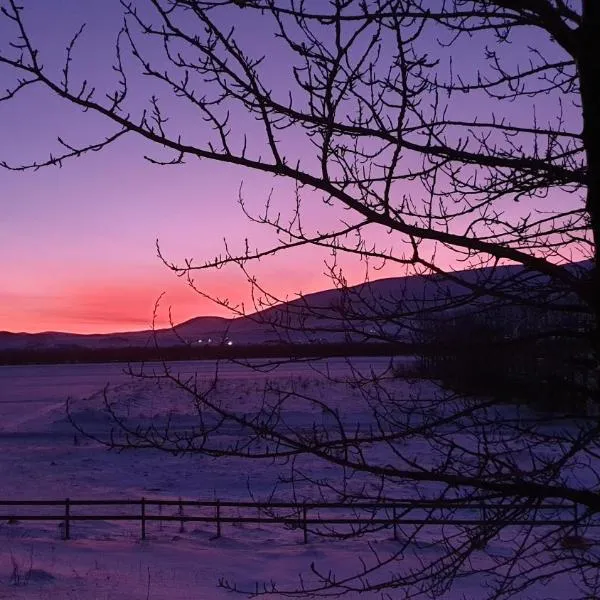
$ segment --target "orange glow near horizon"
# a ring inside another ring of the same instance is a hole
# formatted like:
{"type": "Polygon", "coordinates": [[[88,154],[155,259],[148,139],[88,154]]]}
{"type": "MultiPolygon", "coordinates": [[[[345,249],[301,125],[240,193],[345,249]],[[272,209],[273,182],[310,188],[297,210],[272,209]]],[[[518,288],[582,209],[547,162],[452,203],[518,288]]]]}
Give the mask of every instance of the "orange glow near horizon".
{"type": "Polygon", "coordinates": [[[46,299],[40,298],[24,299],[16,305],[21,308],[13,308],[9,319],[0,313],[0,330],[34,333],[48,331],[59,331],[88,334],[144,330],[152,327],[153,316],[156,302],[159,301],[155,326],[160,327],[169,326],[169,306],[173,310],[172,315],[175,322],[180,322],[202,314],[209,314],[215,305],[197,295],[190,289],[184,286],[173,286],[169,289],[149,286],[124,286],[90,287],[82,288],[77,285],[70,289],[65,290],[65,295],[46,299]]]}
{"type": "MultiPolygon", "coordinates": [[[[104,273],[103,277],[76,276],[62,282],[49,276],[44,280],[20,281],[21,288],[7,292],[0,289],[0,331],[35,333],[54,331],[83,334],[114,333],[146,330],[152,327],[163,328],[202,316],[213,316],[235,318],[243,314],[251,314],[264,307],[253,303],[250,284],[240,270],[224,269],[200,272],[196,278],[196,285],[209,296],[229,300],[231,310],[198,293],[189,286],[184,278],[177,278],[161,264],[145,270],[143,275],[130,275],[126,269],[104,273]]],[[[301,256],[277,257],[269,267],[260,269],[258,280],[268,293],[283,301],[294,299],[300,294],[307,294],[335,287],[335,282],[325,274],[326,269],[321,258],[306,251],[301,256]]],[[[364,283],[366,276],[364,264],[350,263],[344,266],[344,276],[349,286],[364,283]]],[[[368,273],[370,281],[382,278],[407,276],[411,271],[388,264],[385,268],[368,273]]],[[[452,270],[450,262],[438,260],[439,266],[452,270]]],[[[482,265],[469,265],[464,263],[459,265],[459,270],[482,265]]],[[[253,300],[258,301],[261,295],[258,291],[253,300]]],[[[586,257],[577,256],[578,261],[586,257]]]]}
{"type": "MultiPolygon", "coordinates": [[[[151,328],[154,320],[155,327],[168,327],[170,323],[169,310],[175,324],[202,315],[228,316],[225,310],[192,290],[183,280],[156,277],[155,281],[149,279],[138,281],[123,278],[119,281],[112,280],[106,283],[77,281],[63,286],[59,292],[37,296],[24,293],[0,294],[1,304],[11,305],[10,313],[5,313],[0,307],[0,330],[34,333],[48,331],[60,331],[87,334],[143,330],[151,328]]],[[[226,296],[226,288],[215,292],[226,296]]]]}
{"type": "MultiPolygon", "coordinates": [[[[83,334],[117,333],[168,327],[200,316],[239,317],[240,313],[250,314],[265,307],[253,305],[250,285],[240,271],[226,269],[203,272],[196,278],[196,284],[208,295],[229,301],[233,309],[229,309],[198,293],[189,286],[185,279],[178,278],[160,265],[157,269],[149,269],[144,276],[130,276],[125,270],[91,280],[87,277],[75,278],[61,284],[49,278],[44,282],[35,282],[36,287],[23,287],[19,291],[6,292],[0,289],[0,331],[35,333],[54,331],[83,334]]],[[[311,260],[296,266],[297,261],[289,260],[288,268],[270,269],[258,279],[268,292],[281,301],[291,300],[301,294],[307,294],[335,287],[334,282],[324,274],[324,264],[311,260]]],[[[353,264],[343,270],[349,286],[364,283],[366,275],[363,266],[353,264]]],[[[369,273],[369,280],[391,277],[401,277],[410,273],[389,265],[382,270],[369,273]]],[[[470,266],[462,263],[461,270],[470,266]]],[[[451,269],[449,263],[441,266],[451,269]]]]}
{"type": "MultiPolygon", "coordinates": [[[[125,332],[150,329],[154,325],[160,328],[180,323],[198,316],[218,316],[228,318],[239,316],[235,311],[222,306],[194,291],[185,281],[174,276],[161,267],[154,273],[136,279],[122,272],[103,281],[74,279],[59,286],[46,282],[45,293],[32,292],[27,289],[8,293],[0,290],[0,331],[35,333],[53,331],[84,334],[125,332]]],[[[222,270],[206,273],[196,279],[201,282],[203,291],[220,299],[228,298],[230,305],[249,314],[259,309],[252,302],[249,284],[240,272],[222,270]]],[[[264,283],[269,292],[278,295],[281,300],[292,299],[299,293],[309,293],[332,287],[333,283],[319,272],[312,275],[306,271],[289,269],[281,272],[273,272],[264,283]]]]}

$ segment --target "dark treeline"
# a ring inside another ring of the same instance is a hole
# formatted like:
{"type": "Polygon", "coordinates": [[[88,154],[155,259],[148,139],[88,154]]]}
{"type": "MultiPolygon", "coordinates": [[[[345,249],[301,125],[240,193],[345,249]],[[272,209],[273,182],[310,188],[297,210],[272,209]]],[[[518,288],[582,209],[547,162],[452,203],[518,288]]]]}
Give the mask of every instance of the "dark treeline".
{"type": "Polygon", "coordinates": [[[590,323],[576,315],[552,315],[550,311],[524,311],[521,318],[515,318],[514,311],[492,310],[478,313],[472,312],[457,313],[446,319],[431,319],[426,322],[421,333],[422,348],[432,349],[421,354],[419,367],[420,375],[438,380],[447,388],[470,397],[484,397],[493,398],[501,402],[514,401],[525,403],[540,409],[554,411],[590,409],[590,390],[598,384],[592,371],[593,357],[590,339],[590,323]]]}
{"type": "Polygon", "coordinates": [[[385,356],[414,354],[416,349],[414,344],[406,343],[344,343],[250,345],[228,346],[188,346],[156,347],[94,348],[70,347],[5,350],[0,351],[0,365],[84,363],[123,362],[199,360],[265,358],[280,358],[284,359],[303,358],[320,358],[336,356],[385,356]]]}

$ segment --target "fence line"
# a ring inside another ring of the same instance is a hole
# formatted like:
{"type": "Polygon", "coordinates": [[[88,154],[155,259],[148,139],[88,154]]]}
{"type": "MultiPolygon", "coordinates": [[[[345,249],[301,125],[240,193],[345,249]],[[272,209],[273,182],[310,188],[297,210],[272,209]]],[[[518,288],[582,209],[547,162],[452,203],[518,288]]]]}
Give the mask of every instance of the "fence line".
{"type": "Polygon", "coordinates": [[[64,539],[71,539],[71,523],[82,521],[139,521],[141,525],[141,539],[147,539],[147,522],[179,522],[181,532],[186,522],[216,524],[216,538],[221,536],[223,524],[278,524],[303,531],[303,542],[307,544],[310,527],[349,526],[355,534],[362,528],[367,532],[369,527],[393,528],[394,538],[398,538],[398,527],[402,525],[416,526],[451,525],[464,527],[489,525],[568,526],[576,533],[579,519],[577,503],[544,503],[526,502],[506,504],[495,502],[460,500],[434,500],[412,499],[390,502],[365,502],[345,503],[323,502],[269,502],[202,500],[176,500],[150,499],[143,497],[139,499],[96,500],[74,500],[70,498],[59,500],[0,500],[0,520],[9,522],[22,521],[62,521],[64,539]],[[82,514],[74,509],[87,507],[123,507],[138,508],[135,512],[104,514],[82,514]],[[62,507],[62,511],[50,514],[5,512],[7,507],[53,508],[62,507]],[[174,514],[162,514],[162,507],[170,507],[178,509],[174,514]],[[206,514],[191,514],[189,509],[210,509],[206,514]],[[231,509],[237,509],[238,514],[232,514],[231,509]],[[153,512],[152,508],[158,508],[159,513],[153,512]],[[342,511],[341,516],[333,514],[342,511]]]}

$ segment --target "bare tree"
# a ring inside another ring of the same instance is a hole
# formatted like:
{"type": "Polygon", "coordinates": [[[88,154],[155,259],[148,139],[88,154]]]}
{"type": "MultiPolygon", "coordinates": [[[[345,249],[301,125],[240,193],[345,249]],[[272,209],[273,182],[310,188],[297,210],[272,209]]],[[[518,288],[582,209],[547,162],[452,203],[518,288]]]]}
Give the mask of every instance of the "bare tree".
{"type": "MultiPolygon", "coordinates": [[[[69,41],[60,76],[45,63],[27,26],[27,11],[12,0],[1,0],[3,26],[15,36],[0,46],[0,61],[15,77],[0,100],[14,103],[29,86],[42,86],[66,101],[107,119],[107,135],[77,147],[61,137],[49,157],[22,164],[0,163],[7,169],[28,170],[54,165],[103,148],[128,134],[155,143],[158,154],[147,159],[159,165],[175,165],[195,159],[208,159],[259,171],[293,183],[286,213],[270,197],[256,215],[240,195],[240,205],[250,219],[274,229],[279,239],[272,247],[234,249],[200,263],[175,264],[158,252],[165,264],[194,287],[196,272],[232,265],[246,273],[259,311],[277,306],[280,300],[252,276],[252,262],[309,245],[331,250],[330,276],[343,293],[337,306],[314,307],[300,299],[290,310],[260,312],[280,332],[319,330],[311,318],[346,336],[391,340],[420,331],[424,315],[451,315],[463,309],[517,308],[547,317],[543,326],[525,332],[541,339],[569,321],[568,336],[586,338],[585,394],[598,405],[598,306],[597,241],[600,234],[600,115],[597,105],[600,5],[593,0],[332,0],[328,2],[292,0],[121,0],[125,20],[115,48],[115,88],[101,90],[71,73],[82,29],[69,41]],[[436,292],[420,296],[409,286],[382,297],[369,285],[348,289],[337,259],[350,255],[364,261],[369,275],[384,263],[424,276],[436,292]],[[313,227],[303,205],[319,199],[340,217],[335,228],[313,227]],[[200,124],[194,136],[170,120],[181,106],[194,110],[200,124]],[[245,25],[259,29],[277,52],[261,53],[249,39],[245,25]],[[135,74],[146,75],[147,103],[137,105],[130,83],[135,74]],[[289,68],[272,81],[273,54],[286,59],[289,68]],[[475,271],[448,271],[447,264],[486,268],[475,271]]],[[[358,423],[333,404],[290,383],[268,384],[260,402],[248,414],[222,401],[210,387],[167,371],[163,374],[192,398],[200,415],[197,429],[181,432],[157,424],[143,428],[132,425],[106,400],[120,434],[107,440],[112,446],[290,461],[289,483],[295,495],[306,493],[308,483],[321,496],[350,503],[359,499],[388,500],[412,494],[460,501],[494,499],[505,506],[488,525],[437,531],[438,551],[416,563],[399,560],[417,547],[421,528],[416,528],[385,558],[374,550],[361,571],[343,579],[315,570],[314,581],[295,590],[250,590],[289,596],[370,591],[393,596],[441,595],[465,574],[484,573],[491,598],[518,596],[554,575],[571,576],[582,599],[600,593],[597,552],[562,526],[522,529],[514,536],[511,553],[477,562],[475,554],[508,532],[509,515],[531,516],[549,499],[577,503],[581,528],[600,510],[599,427],[596,417],[569,414],[569,407],[550,419],[514,405],[509,411],[492,397],[478,401],[431,385],[424,394],[412,393],[391,369],[383,374],[354,372],[353,390],[371,418],[358,423]],[[299,427],[289,420],[289,408],[302,402],[328,418],[299,427]],[[313,477],[310,460],[335,467],[337,476],[326,482],[313,477]],[[224,444],[218,434],[223,426],[238,428],[239,442],[224,444]]],[[[224,299],[212,298],[239,315],[246,311],[224,299]]]]}

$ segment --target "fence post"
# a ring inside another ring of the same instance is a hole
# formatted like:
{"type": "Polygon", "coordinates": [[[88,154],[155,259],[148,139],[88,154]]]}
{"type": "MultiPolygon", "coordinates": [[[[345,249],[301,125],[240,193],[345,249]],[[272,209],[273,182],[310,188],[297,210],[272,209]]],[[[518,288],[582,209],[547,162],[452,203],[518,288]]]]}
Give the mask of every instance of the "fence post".
{"type": "Polygon", "coordinates": [[[146,514],[145,507],[146,507],[145,503],[145,499],[143,496],[141,499],[141,532],[142,540],[146,540],[146,525],[145,512],[146,514]]]}
{"type": "Polygon", "coordinates": [[[179,533],[184,533],[185,530],[184,525],[184,511],[183,506],[182,499],[180,496],[179,501],[179,508],[178,512],[180,517],[180,526],[179,533]]]}
{"type": "Polygon", "coordinates": [[[221,532],[220,511],[220,501],[216,499],[216,519],[217,531],[216,536],[217,538],[221,537],[221,532]]]}
{"type": "Polygon", "coordinates": [[[64,539],[69,541],[70,537],[70,499],[66,497],[65,502],[65,508],[64,539]]]}
{"type": "Polygon", "coordinates": [[[578,521],[578,506],[577,502],[573,502],[574,522],[574,536],[578,536],[579,532],[578,521]]]}
{"type": "Polygon", "coordinates": [[[303,505],[302,509],[303,517],[303,543],[306,544],[308,540],[307,519],[307,509],[306,502],[304,502],[303,505]]]}
{"type": "Polygon", "coordinates": [[[398,541],[397,528],[397,513],[396,506],[394,506],[393,509],[393,532],[394,540],[398,541]]]}

